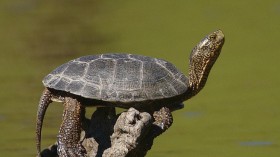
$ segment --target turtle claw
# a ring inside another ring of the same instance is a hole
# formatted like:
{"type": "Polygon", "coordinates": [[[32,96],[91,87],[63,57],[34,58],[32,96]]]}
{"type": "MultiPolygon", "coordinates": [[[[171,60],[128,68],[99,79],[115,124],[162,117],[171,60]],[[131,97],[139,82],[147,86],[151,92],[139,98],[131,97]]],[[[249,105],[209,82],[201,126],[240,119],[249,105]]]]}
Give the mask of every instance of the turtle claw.
{"type": "Polygon", "coordinates": [[[59,157],[84,157],[86,153],[86,151],[84,147],[83,147],[81,143],[80,143],[75,147],[68,147],[64,144],[59,144],[57,148],[57,150],[59,157]]]}

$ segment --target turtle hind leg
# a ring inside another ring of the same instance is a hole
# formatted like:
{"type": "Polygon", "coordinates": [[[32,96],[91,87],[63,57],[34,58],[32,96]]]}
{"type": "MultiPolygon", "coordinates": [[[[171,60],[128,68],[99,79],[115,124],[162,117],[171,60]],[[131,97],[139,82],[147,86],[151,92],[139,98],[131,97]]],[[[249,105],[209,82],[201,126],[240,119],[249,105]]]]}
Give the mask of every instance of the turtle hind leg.
{"type": "Polygon", "coordinates": [[[84,157],[84,156],[86,152],[80,141],[81,127],[82,120],[84,112],[84,108],[79,101],[73,98],[69,97],[65,97],[64,108],[62,123],[59,131],[58,140],[58,147],[57,149],[59,156],[64,157],[84,157]]]}
{"type": "Polygon", "coordinates": [[[40,156],[41,150],[41,134],[43,122],[45,113],[49,105],[52,101],[52,99],[51,101],[52,96],[51,92],[46,88],[43,92],[39,102],[37,114],[36,125],[36,140],[37,152],[38,156],[40,156]]]}

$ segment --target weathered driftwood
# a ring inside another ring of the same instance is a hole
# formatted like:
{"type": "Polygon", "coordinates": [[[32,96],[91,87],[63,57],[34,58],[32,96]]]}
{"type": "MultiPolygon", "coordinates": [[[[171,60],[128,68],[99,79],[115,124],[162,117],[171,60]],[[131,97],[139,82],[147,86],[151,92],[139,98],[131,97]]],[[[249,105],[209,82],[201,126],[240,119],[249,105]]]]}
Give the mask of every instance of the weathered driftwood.
{"type": "MultiPolygon", "coordinates": [[[[146,155],[147,151],[151,149],[153,142],[154,138],[161,134],[171,126],[172,122],[172,117],[169,113],[167,108],[163,108],[156,112],[152,116],[148,113],[144,112],[140,112],[133,108],[131,108],[127,111],[123,112],[117,116],[115,112],[115,108],[98,108],[93,114],[90,120],[86,120],[83,125],[85,131],[82,132],[81,137],[81,141],[87,152],[86,156],[91,157],[142,157],[146,155]]],[[[57,145],[55,144],[46,149],[41,153],[43,157],[57,157],[56,149],[57,145]]]]}

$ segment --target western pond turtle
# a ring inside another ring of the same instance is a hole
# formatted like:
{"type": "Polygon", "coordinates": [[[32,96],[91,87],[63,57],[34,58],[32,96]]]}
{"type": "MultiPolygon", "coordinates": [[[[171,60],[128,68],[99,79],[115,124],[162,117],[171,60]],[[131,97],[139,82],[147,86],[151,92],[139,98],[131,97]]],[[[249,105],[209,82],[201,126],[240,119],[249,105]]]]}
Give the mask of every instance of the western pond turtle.
{"type": "Polygon", "coordinates": [[[44,117],[48,105],[53,101],[57,101],[64,102],[64,110],[62,122],[58,137],[58,154],[62,156],[84,156],[83,148],[79,142],[81,129],[81,120],[84,115],[84,107],[89,106],[117,107],[126,108],[133,107],[141,111],[152,113],[164,107],[168,107],[171,111],[182,106],[182,102],[197,94],[205,85],[208,75],[213,65],[220,54],[224,41],[224,35],[221,30],[217,30],[207,36],[198,43],[192,51],[189,58],[190,61],[188,78],[171,63],[165,60],[132,54],[115,53],[85,56],[72,60],[60,66],[47,75],[43,80],[45,88],[40,100],[37,115],[37,123],[36,127],[37,139],[37,149],[39,157],[40,155],[41,131],[44,117]]]}

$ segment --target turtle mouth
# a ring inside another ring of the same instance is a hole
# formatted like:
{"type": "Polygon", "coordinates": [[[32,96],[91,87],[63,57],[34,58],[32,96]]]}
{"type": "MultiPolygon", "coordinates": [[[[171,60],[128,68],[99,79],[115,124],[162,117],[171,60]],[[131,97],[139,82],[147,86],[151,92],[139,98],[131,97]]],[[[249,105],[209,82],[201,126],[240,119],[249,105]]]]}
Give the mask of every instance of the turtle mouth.
{"type": "Polygon", "coordinates": [[[215,40],[218,42],[216,43],[220,43],[220,45],[223,45],[225,38],[225,36],[221,30],[218,30],[214,32],[216,35],[215,40]]]}

